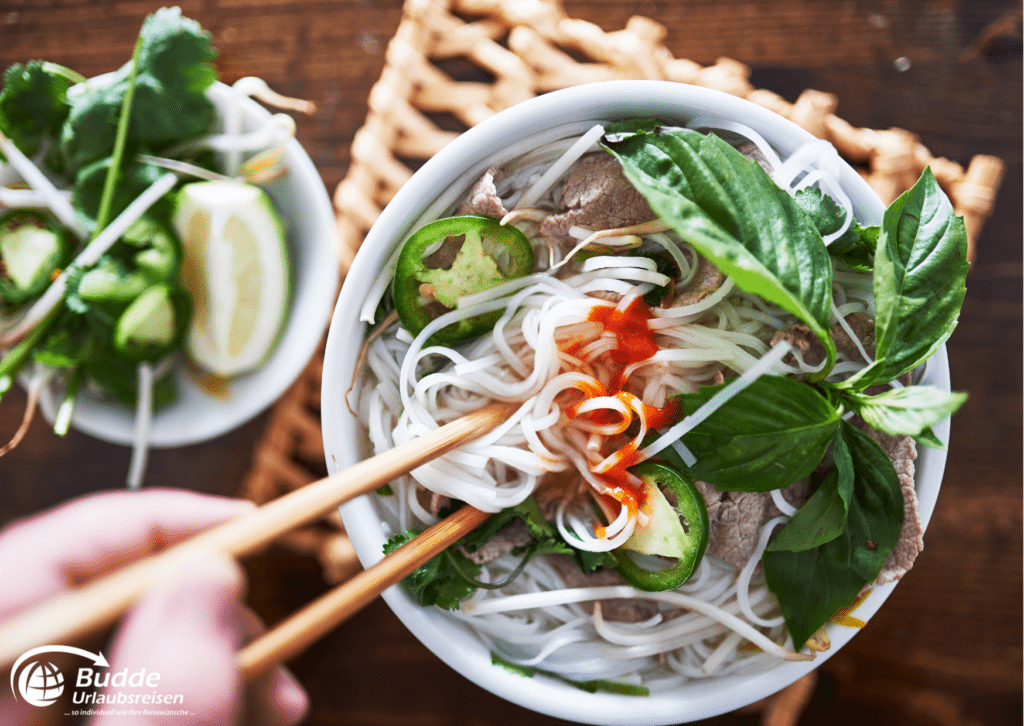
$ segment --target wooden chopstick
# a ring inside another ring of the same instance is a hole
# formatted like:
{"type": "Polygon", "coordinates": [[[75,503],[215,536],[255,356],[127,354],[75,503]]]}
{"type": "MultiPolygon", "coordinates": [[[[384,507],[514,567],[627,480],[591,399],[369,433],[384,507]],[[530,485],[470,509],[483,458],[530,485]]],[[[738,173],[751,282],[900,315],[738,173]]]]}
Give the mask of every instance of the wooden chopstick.
{"type": "Polygon", "coordinates": [[[34,647],[46,644],[69,644],[114,622],[157,581],[167,564],[175,558],[214,550],[240,558],[258,551],[289,530],[319,518],[349,499],[375,490],[396,477],[483,435],[508,418],[514,410],[514,405],[498,403],[466,415],[425,435],[355,465],[339,473],[308,485],[155,555],[143,559],[80,588],[66,592],[0,625],[0,671],[10,667],[21,654],[34,647]]]}
{"type": "Polygon", "coordinates": [[[376,564],[359,573],[295,613],[239,651],[236,661],[242,678],[247,681],[253,680],[270,668],[297,655],[357,612],[387,588],[399,581],[481,524],[492,515],[467,505],[431,527],[376,564]]]}

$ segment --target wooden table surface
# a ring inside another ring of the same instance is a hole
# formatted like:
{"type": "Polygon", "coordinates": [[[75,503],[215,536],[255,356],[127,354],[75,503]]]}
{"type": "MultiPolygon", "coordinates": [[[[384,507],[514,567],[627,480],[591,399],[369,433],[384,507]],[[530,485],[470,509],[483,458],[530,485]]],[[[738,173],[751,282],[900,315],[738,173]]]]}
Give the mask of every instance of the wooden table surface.
{"type": "MultiPolygon", "coordinates": [[[[901,127],[917,133],[932,152],[965,165],[976,152],[1000,156],[1008,165],[996,206],[982,233],[959,326],[948,345],[954,389],[969,391],[970,399],[955,419],[943,488],[918,562],[866,629],[822,668],[818,687],[801,723],[971,725],[1021,723],[1022,619],[1021,352],[1022,348],[1021,9],[1012,0],[750,0],[740,3],[705,0],[575,0],[564,3],[568,14],[615,31],[636,13],[656,19],[669,29],[666,44],[674,55],[707,64],[727,55],[753,67],[752,83],[792,100],[806,87],[839,95],[838,114],[856,126],[901,127]]],[[[299,120],[298,135],[332,192],[346,171],[352,137],[364,118],[369,91],[383,67],[385,47],[400,21],[401,0],[199,0],[182,2],[183,11],[212,32],[220,54],[216,63],[224,81],[257,74],[283,94],[314,100],[321,109],[315,117],[299,120]]],[[[504,703],[455,674],[412,638],[379,601],[291,664],[313,697],[309,724],[550,724],[556,721],[504,703]]],[[[88,76],[114,69],[127,59],[143,16],[160,5],[146,0],[112,3],[83,0],[0,0],[0,67],[37,58],[63,63],[88,76]]],[[[38,419],[19,448],[0,461],[0,524],[90,491],[122,486],[130,452],[72,432],[60,440],[38,419]]],[[[146,483],[226,494],[237,493],[267,418],[263,416],[235,431],[205,444],[153,452],[146,483]]],[[[249,563],[251,604],[271,622],[323,590],[316,563],[274,549],[249,563]]],[[[15,430],[25,398],[19,391],[9,395],[0,408],[0,439],[15,430]]],[[[758,716],[730,714],[708,724],[754,724],[758,716]]]]}

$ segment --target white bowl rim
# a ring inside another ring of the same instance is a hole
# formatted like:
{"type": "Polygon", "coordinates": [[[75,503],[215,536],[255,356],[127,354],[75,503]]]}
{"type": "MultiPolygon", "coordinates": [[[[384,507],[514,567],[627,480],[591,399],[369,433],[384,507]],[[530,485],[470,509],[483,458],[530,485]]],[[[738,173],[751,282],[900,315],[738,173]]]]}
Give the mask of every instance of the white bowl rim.
{"type": "MultiPolygon", "coordinates": [[[[302,243],[288,218],[293,211],[277,208],[288,226],[288,244],[293,256],[291,271],[289,309],[275,347],[262,367],[229,380],[228,389],[241,388],[224,401],[203,393],[188,371],[180,364],[173,373],[180,400],[154,414],[148,442],[152,448],[170,448],[203,442],[242,426],[274,403],[300,375],[318,348],[335,303],[339,269],[339,251],[333,207],[321,177],[311,159],[296,139],[291,137],[286,144],[284,158],[297,191],[301,191],[310,226],[318,230],[316,244],[304,244],[301,253],[309,257],[303,280],[299,280],[294,254],[302,243]],[[184,411],[178,407],[198,405],[202,408],[183,419],[184,411]]],[[[91,391],[83,391],[72,416],[71,427],[95,438],[114,444],[131,445],[134,439],[134,412],[121,404],[104,398],[91,391]]],[[[247,97],[240,97],[243,119],[249,125],[259,125],[272,116],[267,109],[247,97]]],[[[58,404],[48,387],[39,399],[44,418],[53,423],[58,404]]],[[[231,87],[217,80],[208,90],[208,96],[216,103],[225,103],[232,94],[231,87]]],[[[290,188],[288,179],[263,187],[273,197],[279,188],[290,188]]],[[[95,83],[112,74],[105,74],[88,80],[95,83]]]]}
{"type": "MultiPolygon", "coordinates": [[[[428,161],[399,191],[368,234],[353,263],[336,305],[326,346],[321,404],[325,454],[329,471],[336,472],[363,457],[358,427],[344,401],[362,328],[355,320],[367,288],[392,245],[403,238],[439,190],[461,183],[464,191],[490,162],[489,157],[511,138],[519,142],[529,128],[546,129],[549,119],[610,119],[644,116],[677,119],[709,114],[738,120],[752,127],[786,155],[814,137],[788,120],[746,100],[708,89],[665,81],[610,81],[562,89],[518,104],[466,131],[428,161]]],[[[450,666],[480,686],[512,702],[555,717],[593,724],[674,724],[712,717],[745,706],[780,690],[822,664],[857,633],[856,628],[831,627],[832,648],[811,662],[787,662],[760,674],[712,679],[639,699],[602,693],[590,694],[541,676],[529,680],[492,665],[486,647],[436,608],[423,609],[398,585],[385,592],[383,597],[408,630],[450,666]],[[684,691],[700,692],[695,698],[685,698],[684,691]]],[[[364,567],[382,559],[383,531],[361,524],[380,520],[367,496],[342,505],[339,512],[364,567]]],[[[917,460],[917,486],[922,524],[926,528],[936,501],[946,458],[946,450],[922,449],[917,460]]],[[[861,219],[876,224],[885,207],[857,172],[844,163],[842,182],[861,219]]],[[[928,363],[924,381],[949,390],[948,361],[944,345],[928,363]]],[[[875,587],[855,615],[867,621],[890,595],[896,583],[875,587]]],[[[948,444],[949,419],[934,427],[937,437],[948,444]]]]}

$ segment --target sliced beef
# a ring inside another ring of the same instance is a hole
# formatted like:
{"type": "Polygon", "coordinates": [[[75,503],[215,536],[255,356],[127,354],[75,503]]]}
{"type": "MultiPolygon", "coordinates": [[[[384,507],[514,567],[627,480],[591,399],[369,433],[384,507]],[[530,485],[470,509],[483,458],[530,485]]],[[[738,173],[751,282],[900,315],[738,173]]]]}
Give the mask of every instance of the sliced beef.
{"type": "MultiPolygon", "coordinates": [[[[784,339],[801,353],[804,362],[810,365],[817,365],[826,359],[826,351],[817,338],[804,323],[792,325],[789,330],[776,332],[771,341],[772,346],[784,339]]],[[[874,332],[874,321],[862,313],[850,313],[845,319],[867,352],[873,356],[875,347],[874,332]]],[[[853,360],[862,361],[863,359],[856,345],[840,324],[836,323],[831,326],[830,330],[838,352],[844,353],[853,360]]],[[[792,362],[792,356],[786,356],[792,362]]]]}
{"type": "MultiPolygon", "coordinates": [[[[550,555],[549,560],[562,577],[568,588],[577,588],[628,584],[616,570],[605,569],[590,573],[583,573],[573,559],[567,555],[550,555]]],[[[620,598],[601,600],[602,614],[605,620],[631,623],[642,622],[655,616],[660,611],[657,602],[647,600],[620,598]]],[[[593,602],[580,603],[588,612],[593,613],[593,602]]]]}
{"type": "Polygon", "coordinates": [[[438,516],[439,512],[450,505],[451,500],[448,496],[434,492],[431,492],[429,510],[434,516],[438,516]]]}
{"type": "Polygon", "coordinates": [[[567,232],[573,226],[579,226],[594,231],[617,228],[652,220],[655,216],[643,196],[627,181],[617,160],[609,154],[603,152],[584,156],[576,167],[568,174],[561,189],[561,213],[547,217],[541,225],[541,234],[557,242],[570,243],[574,240],[567,232]]]}
{"type": "Polygon", "coordinates": [[[496,168],[491,166],[470,190],[458,208],[457,215],[472,214],[488,216],[500,219],[507,214],[502,202],[497,193],[495,180],[501,172],[496,168]]]}
{"type": "Polygon", "coordinates": [[[501,529],[482,546],[472,553],[466,551],[464,547],[459,550],[475,564],[485,564],[503,555],[511,553],[515,548],[529,545],[533,540],[526,525],[518,519],[501,529]]]}
{"type": "Polygon", "coordinates": [[[748,140],[734,145],[736,149],[748,158],[758,163],[766,173],[772,174],[772,167],[758,146],[753,142],[748,140]]]}
{"type": "Polygon", "coordinates": [[[724,282],[726,277],[717,267],[701,256],[697,256],[697,268],[696,272],[687,285],[678,290],[672,304],[674,306],[681,306],[693,304],[706,297],[719,288],[724,282]]]}
{"type": "Polygon", "coordinates": [[[892,462],[899,480],[904,502],[904,519],[898,541],[888,558],[876,580],[876,584],[882,584],[900,579],[912,566],[917,556],[923,549],[923,528],[920,517],[914,479],[917,454],[916,443],[912,437],[906,436],[895,437],[869,427],[861,419],[855,418],[855,425],[877,442],[892,462]]]}
{"type": "MultiPolygon", "coordinates": [[[[696,480],[695,482],[703,497],[708,511],[710,528],[707,552],[738,568],[742,568],[754,553],[763,524],[780,513],[774,503],[770,493],[748,492],[720,492],[707,482],[696,480]]],[[[802,479],[783,491],[783,497],[797,508],[806,496],[809,488],[808,480],[802,479]]]]}

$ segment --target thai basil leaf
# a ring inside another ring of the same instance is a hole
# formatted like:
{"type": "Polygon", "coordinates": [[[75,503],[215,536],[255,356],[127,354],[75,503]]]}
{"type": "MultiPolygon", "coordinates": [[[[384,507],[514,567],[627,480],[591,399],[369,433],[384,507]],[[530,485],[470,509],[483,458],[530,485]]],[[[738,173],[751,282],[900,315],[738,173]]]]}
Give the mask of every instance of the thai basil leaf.
{"type": "MultiPolygon", "coordinates": [[[[898,479],[892,464],[877,443],[847,422],[842,422],[841,435],[850,459],[841,466],[850,466],[854,474],[853,490],[845,525],[840,535],[816,548],[798,551],[769,549],[763,556],[764,572],[769,589],[778,597],[787,627],[797,649],[840,608],[850,605],[864,585],[874,581],[898,539],[903,519],[903,500],[898,479]]],[[[841,447],[834,454],[839,459],[847,456],[841,447]]]]}
{"type": "Polygon", "coordinates": [[[824,478],[818,488],[793,516],[767,548],[767,551],[802,551],[815,548],[838,537],[842,532],[846,521],[849,495],[840,492],[838,470],[832,469],[824,478]]]}
{"type": "Polygon", "coordinates": [[[945,445],[937,436],[934,432],[931,427],[927,427],[915,436],[916,441],[922,445],[937,449],[945,449],[945,445]]]}
{"type": "MultiPolygon", "coordinates": [[[[691,476],[709,482],[721,491],[766,491],[787,486],[810,473],[820,461],[839,426],[840,414],[814,387],[800,381],[776,376],[765,376],[756,380],[683,437],[683,441],[696,458],[695,465],[686,469],[691,476]]],[[[698,393],[678,396],[684,413],[691,413],[722,389],[723,386],[702,387],[698,393]]]]}
{"type": "Polygon", "coordinates": [[[926,168],[916,184],[892,203],[885,213],[876,251],[873,282],[876,311],[876,362],[843,383],[841,387],[862,390],[872,384],[891,381],[925,361],[947,340],[955,327],[966,290],[965,281],[969,264],[966,259],[967,239],[962,218],[956,216],[948,199],[939,187],[930,169],[926,168]]]}
{"type": "Polygon", "coordinates": [[[829,334],[832,270],[831,259],[812,220],[790,195],[777,186],[761,167],[716,136],[685,129],[660,128],[651,133],[642,125],[611,125],[603,145],[619,159],[628,180],[641,192],[657,215],[746,292],[758,294],[798,317],[815,333],[828,352],[828,362],[816,378],[825,377],[833,366],[837,350],[829,334]]]}
{"type": "Polygon", "coordinates": [[[929,445],[937,441],[931,427],[955,413],[967,399],[967,393],[945,391],[933,386],[916,385],[892,390],[873,396],[843,392],[843,401],[873,428],[894,436],[906,435],[916,437],[929,445]]]}

